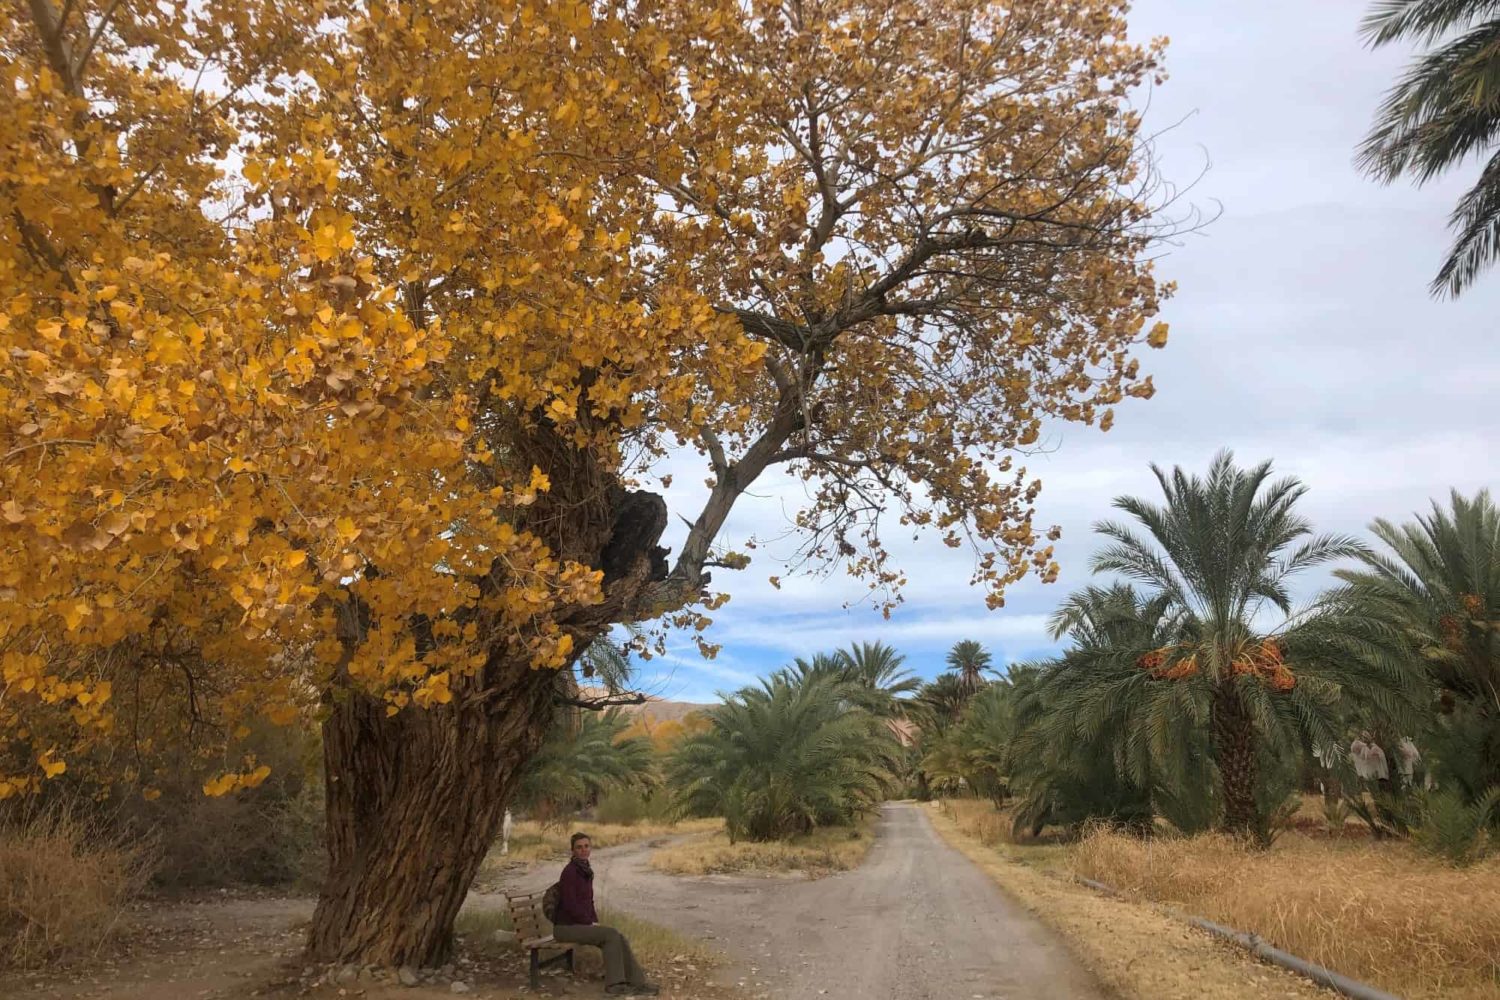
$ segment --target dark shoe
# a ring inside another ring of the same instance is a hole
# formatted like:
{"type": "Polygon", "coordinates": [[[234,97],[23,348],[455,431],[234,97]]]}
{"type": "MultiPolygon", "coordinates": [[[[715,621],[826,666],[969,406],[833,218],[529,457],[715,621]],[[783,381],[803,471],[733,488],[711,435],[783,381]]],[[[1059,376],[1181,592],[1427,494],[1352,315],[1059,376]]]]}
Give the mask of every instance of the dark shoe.
{"type": "Polygon", "coordinates": [[[636,988],[627,982],[621,982],[608,985],[604,988],[605,995],[618,995],[631,996],[636,995],[636,988]]]}
{"type": "Polygon", "coordinates": [[[635,985],[633,988],[634,995],[639,996],[657,996],[660,992],[660,987],[656,984],[647,982],[635,985]]]}

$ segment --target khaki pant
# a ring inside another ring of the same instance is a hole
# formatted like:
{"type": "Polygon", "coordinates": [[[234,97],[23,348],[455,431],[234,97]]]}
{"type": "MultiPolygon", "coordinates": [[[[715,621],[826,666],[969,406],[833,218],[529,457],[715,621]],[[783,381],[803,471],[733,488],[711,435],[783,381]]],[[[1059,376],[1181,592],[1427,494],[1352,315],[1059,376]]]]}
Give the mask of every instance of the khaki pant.
{"type": "Polygon", "coordinates": [[[600,925],[564,925],[553,926],[553,937],[559,941],[596,946],[602,950],[605,967],[605,985],[613,985],[624,981],[637,986],[647,981],[645,972],[635,958],[627,940],[619,931],[611,927],[600,925]]]}

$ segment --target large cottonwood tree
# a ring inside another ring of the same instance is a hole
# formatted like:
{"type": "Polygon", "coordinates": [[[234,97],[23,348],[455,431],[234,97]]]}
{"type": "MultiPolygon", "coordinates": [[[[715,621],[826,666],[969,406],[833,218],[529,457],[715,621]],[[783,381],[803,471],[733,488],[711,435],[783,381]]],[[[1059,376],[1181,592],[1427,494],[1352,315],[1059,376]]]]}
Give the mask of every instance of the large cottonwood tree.
{"type": "MultiPolygon", "coordinates": [[[[1130,44],[1118,0],[829,0],[825,2],[389,2],[250,0],[175,6],[128,0],[8,0],[0,30],[0,572],[6,794],[29,791],[99,741],[130,741],[140,781],[175,738],[228,738],[256,719],[285,724],[312,710],[324,726],[330,870],[308,941],[317,960],[429,964],[451,949],[451,924],[518,776],[551,718],[557,672],[614,623],[663,619],[701,628],[718,602],[707,569],[745,561],[715,547],[734,500],[773,466],[806,477],[812,500],[797,516],[813,558],[843,562],[885,594],[902,583],[878,536],[882,510],[976,553],[976,579],[994,601],[1025,572],[1056,572],[1031,516],[1039,485],[1012,463],[1050,417],[1109,426],[1117,401],[1151,393],[1133,349],[1165,341],[1152,265],[1154,179],[1128,92],[1157,72],[1157,46],[1130,44]],[[669,512],[645,477],[669,451],[687,444],[705,455],[710,491],[674,561],[658,545],[669,512]],[[139,710],[150,694],[177,698],[171,738],[141,739],[139,710]]],[[[248,761],[208,784],[212,794],[254,785],[265,773],[248,761]]]]}

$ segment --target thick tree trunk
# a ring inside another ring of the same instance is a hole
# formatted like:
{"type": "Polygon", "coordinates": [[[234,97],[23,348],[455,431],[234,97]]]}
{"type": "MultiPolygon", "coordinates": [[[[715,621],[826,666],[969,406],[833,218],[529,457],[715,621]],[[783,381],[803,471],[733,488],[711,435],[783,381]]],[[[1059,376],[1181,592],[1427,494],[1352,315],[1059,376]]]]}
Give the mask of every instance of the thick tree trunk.
{"type": "MultiPolygon", "coordinates": [[[[326,783],[328,876],[316,908],[308,940],[308,956],[316,962],[427,966],[442,963],[452,950],[452,925],[476,872],[496,836],[507,803],[524,766],[535,755],[555,717],[559,675],[553,670],[535,670],[528,656],[495,649],[481,671],[454,684],[452,702],[425,710],[411,707],[389,717],[384,702],[345,691],[336,692],[323,727],[326,783]]],[[[666,503],[654,494],[624,490],[613,473],[541,422],[497,430],[507,451],[548,471],[552,485],[516,524],[540,537],[554,557],[601,568],[606,597],[603,604],[577,608],[561,617],[579,652],[616,621],[637,620],[648,588],[667,577],[666,552],[656,545],[666,525],[666,503]]]]}
{"type": "Polygon", "coordinates": [[[315,962],[426,966],[441,964],[451,952],[453,922],[479,866],[495,838],[507,801],[523,766],[537,750],[555,711],[552,698],[557,675],[520,664],[491,664],[487,680],[509,686],[494,697],[465,708],[461,692],[447,705],[387,717],[384,703],[359,694],[336,701],[323,727],[326,780],[326,845],[330,870],[316,908],[308,938],[308,955],[315,962]]]}
{"type": "Polygon", "coordinates": [[[1211,705],[1211,726],[1215,755],[1225,799],[1224,829],[1234,835],[1250,838],[1256,836],[1257,816],[1255,796],[1257,778],[1256,735],[1253,723],[1232,678],[1224,678],[1215,688],[1211,705]]]}

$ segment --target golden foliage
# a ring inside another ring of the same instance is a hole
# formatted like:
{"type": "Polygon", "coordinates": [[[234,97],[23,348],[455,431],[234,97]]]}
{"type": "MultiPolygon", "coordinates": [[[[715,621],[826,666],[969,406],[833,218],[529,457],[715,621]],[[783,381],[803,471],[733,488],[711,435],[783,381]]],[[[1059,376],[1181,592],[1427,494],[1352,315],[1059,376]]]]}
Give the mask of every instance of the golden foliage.
{"type": "MultiPolygon", "coordinates": [[[[131,720],[136,754],[265,720],[287,725],[337,687],[383,697],[391,714],[482,695],[486,664],[566,665],[600,625],[577,623],[588,608],[604,623],[722,602],[703,588],[708,548],[734,500],[767,466],[784,461],[816,485],[799,518],[814,556],[842,562],[886,591],[901,585],[875,532],[872,489],[890,495],[906,523],[975,542],[992,602],[1028,570],[1053,577],[1052,549],[1031,526],[1038,484],[1012,463],[1049,417],[1110,425],[1116,402],[1153,392],[1131,351],[1167,342],[1149,261],[1151,177],[1124,94],[1157,73],[1158,45],[1129,44],[1120,0],[828,2],[812,13],[771,3],[620,4],[236,0],[192,7],[36,0],[0,22],[0,417],[0,724],[26,751],[0,768],[0,795],[33,790],[94,741],[112,739],[121,682],[172,689],[178,709],[145,740],[131,720]],[[571,511],[601,503],[686,441],[710,456],[716,478],[666,594],[607,596],[600,551],[609,533],[569,531],[571,511]]],[[[255,783],[254,765],[208,780],[209,794],[255,783]]]]}
{"type": "Polygon", "coordinates": [[[688,712],[683,718],[658,720],[650,713],[649,706],[637,712],[628,728],[617,737],[620,741],[640,737],[648,739],[657,753],[669,753],[686,737],[706,732],[713,727],[707,713],[700,711],[688,712]]]}

